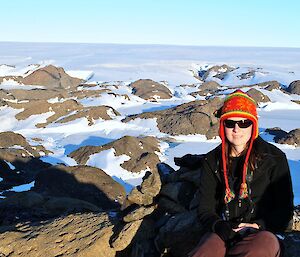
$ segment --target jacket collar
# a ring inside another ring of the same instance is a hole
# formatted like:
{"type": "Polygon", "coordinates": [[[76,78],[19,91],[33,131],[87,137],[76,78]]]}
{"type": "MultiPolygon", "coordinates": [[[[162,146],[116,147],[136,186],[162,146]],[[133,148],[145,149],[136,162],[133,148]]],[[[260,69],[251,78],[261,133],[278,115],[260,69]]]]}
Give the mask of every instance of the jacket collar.
{"type": "MultiPolygon", "coordinates": [[[[265,142],[259,135],[255,140],[253,144],[253,148],[261,158],[256,165],[257,167],[253,173],[253,180],[255,180],[263,174],[264,174],[266,170],[269,170],[269,168],[276,164],[274,158],[274,156],[270,153],[270,148],[269,143],[265,142]]],[[[206,164],[210,171],[214,173],[221,182],[222,180],[222,172],[220,163],[221,157],[221,144],[214,149],[206,154],[204,159],[206,164]]]]}

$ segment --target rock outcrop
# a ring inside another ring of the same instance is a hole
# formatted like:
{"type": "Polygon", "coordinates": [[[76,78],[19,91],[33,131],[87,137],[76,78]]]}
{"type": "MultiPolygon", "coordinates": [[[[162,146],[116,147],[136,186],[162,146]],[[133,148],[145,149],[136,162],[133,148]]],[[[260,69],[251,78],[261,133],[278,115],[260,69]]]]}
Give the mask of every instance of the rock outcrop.
{"type": "Polygon", "coordinates": [[[75,114],[72,114],[65,117],[56,121],[58,123],[65,123],[81,118],[86,118],[88,121],[88,125],[90,126],[96,123],[95,122],[95,121],[100,119],[107,120],[111,120],[113,116],[117,116],[121,114],[111,107],[107,106],[96,106],[94,107],[87,107],[83,109],[78,110],[75,114]]]}
{"type": "Polygon", "coordinates": [[[63,68],[52,66],[54,65],[49,65],[47,66],[39,69],[30,74],[24,78],[21,82],[26,85],[41,85],[47,88],[47,89],[60,88],[66,89],[75,88],[83,82],[83,80],[69,76],[64,70],[63,68]]]}
{"type": "Polygon", "coordinates": [[[17,256],[21,257],[60,256],[65,256],[90,257],[94,256],[101,257],[116,257],[116,250],[111,247],[109,242],[110,238],[113,233],[113,228],[116,221],[106,213],[91,213],[79,214],[72,214],[54,219],[41,222],[35,222],[19,223],[12,226],[0,226],[0,255],[13,257],[17,256]]]}
{"type": "Polygon", "coordinates": [[[287,90],[289,93],[294,94],[300,95],[300,80],[296,80],[296,81],[291,82],[288,87],[287,90]]]}
{"type": "Polygon", "coordinates": [[[46,168],[50,166],[50,164],[42,162],[39,158],[41,154],[45,155],[49,153],[42,145],[32,146],[28,143],[26,139],[20,134],[12,132],[2,132],[0,135],[0,176],[3,180],[0,183],[0,190],[6,190],[10,189],[15,186],[32,182],[35,178],[39,171],[46,168]]]}
{"type": "Polygon", "coordinates": [[[36,178],[33,190],[46,196],[67,197],[78,199],[88,202],[102,209],[108,210],[120,207],[123,203],[125,196],[125,192],[124,188],[103,171],[103,170],[87,166],[72,166],[72,167],[61,165],[57,165],[44,170],[39,173],[36,178]]]}
{"type": "Polygon", "coordinates": [[[290,132],[285,135],[284,135],[281,137],[277,137],[275,138],[275,142],[282,144],[287,144],[291,145],[298,146],[300,145],[300,128],[292,130],[290,132]]]}
{"type": "Polygon", "coordinates": [[[141,79],[139,80],[134,82],[130,84],[133,90],[133,94],[134,94],[146,100],[150,100],[155,101],[158,99],[168,99],[172,97],[172,94],[170,90],[165,86],[152,80],[148,79],[141,79]]]}
{"type": "Polygon", "coordinates": [[[222,80],[225,78],[228,73],[234,71],[236,68],[228,66],[229,65],[224,64],[220,66],[218,65],[213,66],[207,69],[200,70],[198,73],[199,77],[204,81],[206,81],[208,77],[214,77],[219,79],[222,80]]]}
{"type": "Polygon", "coordinates": [[[91,155],[98,153],[102,151],[110,149],[114,149],[116,156],[125,155],[129,156],[131,158],[129,160],[124,162],[121,166],[125,169],[132,172],[140,172],[147,169],[154,170],[159,160],[158,155],[154,152],[160,152],[158,143],[160,142],[156,138],[152,137],[137,138],[129,136],[126,136],[105,145],[101,146],[85,146],[78,149],[69,154],[69,158],[70,157],[76,160],[76,162],[82,165],[86,164],[91,155]]]}
{"type": "Polygon", "coordinates": [[[96,120],[102,119],[107,120],[111,120],[115,116],[120,115],[116,110],[111,107],[107,106],[97,106],[85,107],[73,99],[69,99],[61,102],[50,103],[46,100],[32,100],[28,102],[13,103],[9,102],[7,104],[11,107],[17,109],[21,109],[23,110],[15,115],[16,119],[20,120],[24,120],[34,115],[42,114],[46,113],[50,113],[50,116],[46,120],[46,122],[40,123],[34,125],[39,128],[44,127],[54,122],[59,123],[65,123],[81,118],[86,118],[90,126],[94,124],[96,120]]]}
{"type": "Polygon", "coordinates": [[[38,128],[47,126],[49,124],[55,121],[59,118],[79,109],[83,109],[83,106],[75,100],[70,99],[62,102],[54,103],[52,104],[45,100],[37,100],[24,103],[9,103],[9,104],[12,108],[21,109],[25,109],[17,114],[15,115],[16,119],[20,120],[24,120],[28,118],[33,115],[41,114],[50,112],[54,113],[47,118],[46,122],[42,123],[37,123],[36,126],[38,128]]]}
{"type": "Polygon", "coordinates": [[[28,75],[24,77],[20,76],[10,76],[0,77],[0,84],[4,80],[12,80],[25,85],[35,85],[42,86],[48,89],[56,89],[54,88],[63,89],[68,89],[75,88],[79,85],[84,82],[83,80],[69,76],[63,68],[54,66],[53,65],[49,65],[42,68],[37,69],[28,75]]]}
{"type": "Polygon", "coordinates": [[[258,86],[265,89],[269,91],[271,91],[275,89],[280,90],[282,88],[281,84],[277,81],[266,81],[268,82],[264,82],[257,84],[258,86]]]}
{"type": "Polygon", "coordinates": [[[247,94],[255,100],[257,104],[260,103],[269,102],[271,101],[268,96],[265,95],[258,90],[254,88],[251,88],[251,89],[247,91],[247,94]]]}
{"type": "Polygon", "coordinates": [[[199,91],[197,91],[190,94],[193,96],[198,96],[196,95],[204,96],[211,95],[218,91],[221,86],[216,82],[214,81],[207,81],[209,82],[205,82],[199,87],[199,91]]]}
{"type": "Polygon", "coordinates": [[[180,135],[201,134],[206,135],[210,139],[218,135],[218,120],[214,113],[222,107],[223,100],[218,97],[207,100],[199,100],[183,104],[163,111],[159,111],[139,114],[130,116],[122,121],[127,122],[136,118],[147,119],[156,118],[158,128],[162,132],[172,135],[180,135]]]}
{"type": "Polygon", "coordinates": [[[19,89],[12,89],[10,90],[6,90],[8,94],[16,100],[20,101],[24,101],[29,100],[27,101],[36,100],[47,100],[55,98],[60,99],[67,98],[68,94],[66,90],[64,89],[33,89],[29,90],[19,89]]]}

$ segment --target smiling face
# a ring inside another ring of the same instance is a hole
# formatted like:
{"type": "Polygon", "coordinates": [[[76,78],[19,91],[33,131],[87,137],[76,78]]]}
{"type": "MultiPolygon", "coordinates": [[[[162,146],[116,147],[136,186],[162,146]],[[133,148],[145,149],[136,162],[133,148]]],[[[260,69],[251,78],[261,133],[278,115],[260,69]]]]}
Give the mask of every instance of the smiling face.
{"type": "MultiPolygon", "coordinates": [[[[253,124],[246,128],[240,128],[238,124],[236,123],[235,123],[233,128],[228,128],[224,123],[225,136],[230,143],[231,143],[232,147],[236,149],[238,153],[242,152],[245,148],[247,144],[251,137],[252,133],[253,124]]],[[[247,120],[247,119],[240,117],[230,117],[232,118],[228,118],[228,120],[237,121],[243,121],[247,120]]]]}

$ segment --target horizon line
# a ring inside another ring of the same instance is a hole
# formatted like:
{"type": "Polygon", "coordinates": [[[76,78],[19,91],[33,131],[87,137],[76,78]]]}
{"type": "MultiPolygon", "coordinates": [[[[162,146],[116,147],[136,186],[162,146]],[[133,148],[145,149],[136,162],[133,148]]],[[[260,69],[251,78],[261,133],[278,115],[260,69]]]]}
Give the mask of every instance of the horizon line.
{"type": "Polygon", "coordinates": [[[117,43],[97,42],[56,42],[52,41],[48,42],[44,41],[1,41],[0,39],[0,43],[15,43],[36,44],[88,44],[93,45],[97,44],[102,45],[129,45],[136,46],[134,45],[145,46],[160,46],[181,47],[207,47],[234,48],[283,48],[296,49],[300,49],[300,45],[299,47],[295,46],[249,46],[229,45],[204,45],[174,44],[167,44],[161,43],[163,44],[155,43],[117,43]]]}

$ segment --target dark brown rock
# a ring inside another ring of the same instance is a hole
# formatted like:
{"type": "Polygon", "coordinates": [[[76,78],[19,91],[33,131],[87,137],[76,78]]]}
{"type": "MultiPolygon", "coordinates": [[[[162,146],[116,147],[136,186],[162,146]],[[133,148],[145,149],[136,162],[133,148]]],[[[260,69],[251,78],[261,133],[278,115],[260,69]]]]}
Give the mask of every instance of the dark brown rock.
{"type": "Polygon", "coordinates": [[[251,89],[247,91],[247,94],[251,97],[256,101],[256,103],[266,102],[270,102],[271,101],[268,96],[265,95],[258,90],[254,88],[251,88],[251,89]]]}
{"type": "Polygon", "coordinates": [[[203,227],[198,221],[196,212],[187,211],[182,213],[177,214],[170,217],[167,223],[160,228],[159,233],[156,239],[155,239],[157,247],[160,248],[161,252],[165,251],[175,257],[179,257],[186,256],[198,243],[203,232],[202,231],[203,227]]]}
{"type": "Polygon", "coordinates": [[[100,208],[88,202],[81,200],[68,197],[54,197],[44,196],[36,192],[30,191],[21,192],[15,193],[2,200],[0,203],[0,224],[7,225],[14,224],[18,222],[24,222],[29,221],[31,222],[44,220],[62,215],[80,212],[99,212],[102,210],[100,208]]]}
{"type": "Polygon", "coordinates": [[[200,70],[198,73],[200,78],[204,81],[206,80],[208,76],[212,73],[215,74],[212,76],[221,80],[223,80],[229,72],[230,72],[236,69],[236,68],[228,66],[229,65],[224,64],[220,66],[218,65],[213,66],[206,70],[200,70]]]}
{"type": "Polygon", "coordinates": [[[288,87],[287,90],[289,92],[292,94],[296,94],[300,95],[300,80],[296,80],[292,82],[291,82],[288,87]]]}
{"type": "Polygon", "coordinates": [[[113,118],[107,113],[109,112],[113,115],[118,116],[116,115],[120,115],[116,110],[111,107],[107,106],[96,106],[94,107],[87,107],[81,110],[79,110],[74,114],[65,117],[57,121],[57,123],[66,123],[83,117],[87,118],[89,127],[90,126],[94,124],[95,124],[95,120],[101,119],[106,120],[110,120],[113,118]]]}
{"type": "Polygon", "coordinates": [[[193,198],[196,190],[195,186],[193,186],[193,184],[189,182],[182,181],[182,182],[169,183],[163,186],[160,192],[160,196],[164,196],[173,201],[180,204],[181,205],[185,208],[188,208],[190,202],[193,198]]]}
{"type": "Polygon", "coordinates": [[[143,206],[137,207],[125,216],[123,217],[123,221],[128,223],[129,222],[130,222],[142,219],[147,216],[151,214],[156,208],[155,204],[154,206],[151,206],[147,207],[143,206]]]}
{"type": "Polygon", "coordinates": [[[152,80],[148,79],[140,79],[130,84],[133,90],[133,94],[134,94],[146,100],[167,99],[171,98],[172,94],[170,90],[165,86],[152,80]]]}
{"type": "Polygon", "coordinates": [[[108,89],[101,89],[99,90],[78,90],[70,92],[70,94],[72,97],[76,97],[78,99],[90,98],[97,97],[103,93],[107,93],[112,91],[108,89]]]}
{"type": "Polygon", "coordinates": [[[9,92],[14,98],[20,100],[18,101],[31,100],[48,100],[54,98],[62,99],[68,97],[68,92],[64,89],[33,89],[29,90],[19,89],[11,89],[13,90],[9,90],[9,92]]]}
{"type": "Polygon", "coordinates": [[[214,128],[214,124],[218,127],[218,120],[214,113],[222,106],[223,100],[219,98],[214,98],[207,100],[199,100],[183,104],[166,110],[146,113],[135,115],[130,116],[125,119],[124,118],[124,122],[138,118],[144,119],[155,118],[157,119],[158,129],[162,132],[172,135],[179,135],[200,134],[213,136],[210,132],[211,128],[215,132],[214,136],[217,136],[217,129],[214,128]]]}
{"type": "Polygon", "coordinates": [[[273,89],[280,90],[281,88],[281,84],[277,81],[268,81],[266,82],[258,83],[257,85],[262,88],[266,89],[266,90],[270,91],[275,90],[273,89]]]}
{"type": "Polygon", "coordinates": [[[154,197],[158,195],[161,189],[161,181],[160,176],[157,170],[153,169],[152,173],[148,171],[143,178],[143,181],[140,186],[137,187],[132,190],[127,197],[127,198],[130,203],[135,203],[139,205],[146,206],[150,205],[154,202],[154,197]]]}
{"type": "Polygon", "coordinates": [[[123,203],[125,196],[125,192],[124,188],[103,171],[94,167],[84,166],[77,166],[69,167],[61,165],[58,165],[42,171],[37,176],[33,190],[50,196],[75,198],[89,202],[103,209],[109,209],[118,207],[123,203]]]}
{"type": "Polygon", "coordinates": [[[173,214],[182,213],[186,211],[187,211],[187,209],[179,203],[174,201],[167,197],[161,196],[161,194],[158,198],[158,209],[163,212],[166,213],[173,214]]]}
{"type": "Polygon", "coordinates": [[[279,140],[280,139],[285,137],[288,133],[280,128],[279,127],[275,127],[273,128],[269,128],[264,131],[270,134],[275,136],[275,141],[279,140]]]}
{"type": "Polygon", "coordinates": [[[29,144],[26,140],[21,134],[15,133],[11,131],[7,131],[9,132],[1,132],[0,135],[0,147],[4,148],[8,148],[17,145],[21,146],[25,148],[29,146],[29,144]]]}
{"type": "Polygon", "coordinates": [[[192,96],[196,96],[198,95],[203,96],[207,96],[209,94],[213,94],[217,91],[218,91],[221,86],[216,82],[214,81],[207,81],[209,82],[205,82],[199,87],[199,91],[191,93],[192,96]]]}
{"type": "Polygon", "coordinates": [[[35,178],[39,171],[50,166],[51,165],[40,160],[39,161],[40,154],[39,150],[46,150],[39,146],[31,146],[24,137],[20,134],[8,131],[0,133],[0,177],[4,179],[0,183],[0,190],[6,190],[10,189],[14,186],[25,184],[32,182],[35,178]],[[6,162],[10,163],[15,168],[10,168],[10,167],[6,162]]]}
{"type": "Polygon", "coordinates": [[[77,163],[82,164],[86,164],[90,156],[96,153],[113,148],[116,152],[116,156],[122,155],[124,154],[129,156],[130,160],[124,162],[121,166],[125,169],[131,172],[140,172],[144,170],[150,169],[151,171],[155,169],[159,159],[155,152],[159,152],[158,143],[159,142],[156,138],[152,137],[137,138],[130,136],[126,136],[105,145],[101,146],[88,146],[82,147],[73,152],[69,154],[70,157],[75,159],[77,163]]]}
{"type": "Polygon", "coordinates": [[[134,188],[127,197],[129,204],[126,205],[128,205],[134,203],[139,205],[148,206],[152,204],[153,204],[153,196],[152,196],[148,194],[144,194],[139,190],[136,188],[134,188]]]}
{"type": "Polygon", "coordinates": [[[249,79],[253,78],[255,75],[255,70],[250,70],[250,71],[243,73],[241,73],[241,74],[237,76],[240,80],[249,79]]]}
{"type": "Polygon", "coordinates": [[[275,138],[275,142],[282,144],[287,144],[291,145],[298,146],[300,145],[300,129],[296,129],[292,130],[283,137],[281,138],[275,138]]]}
{"type": "Polygon", "coordinates": [[[40,85],[44,86],[48,89],[58,88],[62,88],[66,89],[75,88],[83,82],[83,80],[69,76],[64,70],[63,68],[59,68],[52,65],[48,65],[48,66],[39,69],[27,76],[22,80],[22,83],[26,85],[40,85]]]}

